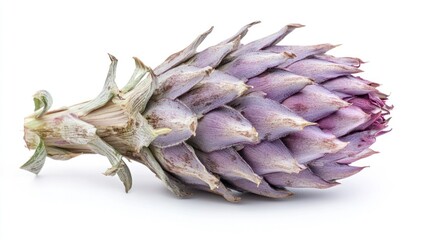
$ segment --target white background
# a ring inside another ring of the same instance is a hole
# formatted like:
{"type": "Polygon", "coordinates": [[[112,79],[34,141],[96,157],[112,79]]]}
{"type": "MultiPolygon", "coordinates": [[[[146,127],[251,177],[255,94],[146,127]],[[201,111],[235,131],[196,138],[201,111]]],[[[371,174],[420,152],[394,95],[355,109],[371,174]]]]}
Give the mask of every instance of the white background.
{"type": "Polygon", "coordinates": [[[194,2],[186,1],[80,1],[14,0],[1,3],[1,72],[0,85],[1,92],[0,211],[0,239],[148,239],[166,237],[170,239],[227,239],[231,237],[243,239],[393,239],[428,239],[428,138],[428,63],[427,8],[419,1],[269,1],[239,2],[229,1],[194,2]],[[367,61],[362,75],[371,80],[383,83],[382,89],[391,94],[391,101],[395,106],[391,123],[394,131],[379,138],[373,148],[382,153],[357,163],[371,166],[355,176],[343,181],[340,186],[327,190],[301,190],[291,199],[280,201],[246,195],[240,204],[231,204],[216,196],[200,193],[187,200],[177,199],[144,167],[136,163],[129,164],[134,178],[134,188],[126,195],[118,178],[106,177],[101,174],[109,165],[107,160],[100,156],[82,156],[66,162],[48,160],[38,177],[18,168],[31,156],[23,141],[23,118],[33,110],[32,95],[38,89],[48,89],[54,98],[54,108],[93,98],[102,87],[109,63],[107,52],[114,54],[119,60],[117,80],[120,85],[127,81],[134,67],[131,56],[138,56],[148,65],[155,66],[170,54],[186,46],[197,35],[214,25],[215,29],[202,47],[215,43],[236,32],[241,26],[255,20],[262,20],[261,24],[253,27],[244,42],[272,33],[288,23],[298,22],[307,25],[287,37],[283,42],[290,44],[343,43],[341,47],[330,52],[338,56],[357,56],[367,61]]]}

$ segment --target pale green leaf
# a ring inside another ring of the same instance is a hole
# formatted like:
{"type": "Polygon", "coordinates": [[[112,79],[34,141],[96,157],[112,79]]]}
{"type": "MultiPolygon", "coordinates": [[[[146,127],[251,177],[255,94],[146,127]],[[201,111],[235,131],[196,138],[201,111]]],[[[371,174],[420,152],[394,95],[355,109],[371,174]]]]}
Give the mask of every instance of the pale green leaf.
{"type": "Polygon", "coordinates": [[[26,163],[21,166],[21,169],[23,169],[31,172],[35,174],[38,174],[41,170],[45,162],[46,156],[47,156],[47,152],[43,141],[40,137],[36,135],[38,140],[38,144],[33,155],[32,156],[26,163]]]}

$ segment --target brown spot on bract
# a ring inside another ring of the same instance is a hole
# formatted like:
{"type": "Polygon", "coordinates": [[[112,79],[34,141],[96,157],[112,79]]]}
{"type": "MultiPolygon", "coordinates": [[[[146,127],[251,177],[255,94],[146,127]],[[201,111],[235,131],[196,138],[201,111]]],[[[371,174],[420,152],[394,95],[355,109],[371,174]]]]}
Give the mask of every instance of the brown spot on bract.
{"type": "Polygon", "coordinates": [[[308,107],[305,105],[301,103],[295,103],[297,104],[293,104],[291,108],[293,111],[301,113],[304,112],[308,111],[308,107]]]}
{"type": "Polygon", "coordinates": [[[146,118],[149,124],[156,128],[160,127],[164,127],[165,126],[160,126],[159,122],[163,120],[164,119],[154,113],[152,113],[148,115],[147,114],[146,118]]]}
{"type": "Polygon", "coordinates": [[[266,133],[264,136],[264,140],[265,140],[269,139],[272,134],[270,133],[266,133]]]}
{"type": "MultiPolygon", "coordinates": [[[[235,120],[239,122],[242,122],[244,120],[238,115],[233,114],[233,115],[230,116],[235,120]]],[[[242,114],[242,112],[239,113],[242,114]]]]}
{"type": "Polygon", "coordinates": [[[209,161],[211,160],[207,161],[206,160],[205,164],[207,168],[208,169],[213,172],[218,172],[218,170],[219,166],[213,161],[209,161]]]}
{"type": "Polygon", "coordinates": [[[188,153],[183,153],[183,154],[179,156],[180,160],[184,162],[186,165],[190,166],[192,165],[193,157],[188,153]]]}
{"type": "Polygon", "coordinates": [[[165,92],[170,90],[174,85],[174,81],[167,81],[164,85],[162,85],[161,89],[162,91],[160,92],[165,92]]]}

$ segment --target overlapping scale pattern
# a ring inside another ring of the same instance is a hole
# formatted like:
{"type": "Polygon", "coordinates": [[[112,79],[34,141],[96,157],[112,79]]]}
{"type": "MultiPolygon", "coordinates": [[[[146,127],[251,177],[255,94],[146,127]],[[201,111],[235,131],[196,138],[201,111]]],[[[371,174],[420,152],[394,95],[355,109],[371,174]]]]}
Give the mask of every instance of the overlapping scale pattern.
{"type": "Polygon", "coordinates": [[[241,41],[249,29],[258,21],[242,27],[237,33],[218,44],[197,52],[198,45],[212,32],[212,28],[198,37],[187,47],[169,57],[153,71],[145,66],[143,74],[149,73],[156,85],[146,106],[138,111],[144,119],[132,124],[146,127],[144,131],[153,132],[153,140],[149,146],[145,143],[141,151],[129,152],[115,146],[121,145],[121,137],[115,137],[114,143],[108,135],[100,137],[126,157],[146,164],[176,195],[183,196],[191,188],[212,192],[222,196],[229,201],[239,201],[238,192],[248,192],[272,198],[286,198],[292,194],[287,188],[327,188],[338,184],[337,180],[348,177],[364,169],[350,165],[358,160],[376,153],[369,148],[375,141],[376,137],[386,133],[389,111],[393,108],[385,104],[389,97],[377,90],[378,84],[356,76],[363,61],[357,58],[337,57],[325,54],[336,45],[326,44],[303,46],[279,44],[282,39],[294,30],[304,26],[297,24],[289,24],[273,34],[246,44],[241,41]]]}
{"type": "MultiPolygon", "coordinates": [[[[204,78],[179,99],[199,116],[196,135],[186,141],[197,151],[196,155],[211,173],[232,189],[276,198],[291,196],[290,192],[285,191],[285,187],[326,188],[338,184],[336,180],[347,177],[359,172],[363,168],[348,165],[358,159],[377,153],[368,148],[387,126],[386,116],[390,107],[386,105],[387,96],[376,89],[378,85],[354,75],[362,71],[358,68],[364,62],[359,59],[346,57],[338,58],[325,53],[337,46],[329,44],[323,44],[307,46],[277,45],[283,37],[301,25],[291,24],[270,36],[245,44],[237,44],[243,35],[236,35],[229,40],[195,54],[189,62],[185,58],[177,68],[186,68],[186,66],[215,67],[215,71],[204,78]]],[[[161,79],[168,72],[157,76],[161,79]]],[[[250,24],[243,28],[247,31],[250,24]]],[[[170,169],[166,170],[180,175],[170,169]]]]}

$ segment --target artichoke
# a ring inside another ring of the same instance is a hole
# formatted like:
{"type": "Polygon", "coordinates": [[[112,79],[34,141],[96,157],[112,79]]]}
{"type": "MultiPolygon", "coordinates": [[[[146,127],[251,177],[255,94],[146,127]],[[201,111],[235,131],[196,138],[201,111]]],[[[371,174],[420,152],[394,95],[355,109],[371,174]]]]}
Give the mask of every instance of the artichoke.
{"type": "Polygon", "coordinates": [[[43,90],[34,94],[35,112],[24,119],[25,141],[29,149],[35,149],[34,155],[21,167],[36,174],[40,172],[47,156],[53,159],[67,160],[82,154],[98,153],[106,157],[112,165],[104,175],[117,175],[123,183],[127,192],[132,187],[132,178],[124,158],[144,164],[178,197],[190,196],[192,188],[207,191],[223,196],[228,201],[238,201],[241,193],[247,192],[273,198],[286,198],[293,194],[286,188],[328,188],[338,184],[337,180],[348,177],[360,171],[364,168],[349,165],[376,152],[368,148],[375,142],[376,137],[386,133],[389,112],[392,107],[387,105],[388,96],[377,89],[378,84],[355,76],[363,62],[358,58],[334,57],[325,53],[337,46],[329,44],[302,46],[277,44],[287,35],[303,25],[291,24],[268,36],[246,44],[240,43],[250,27],[259,22],[254,22],[245,26],[229,38],[198,53],[196,49],[211,32],[212,28],[197,37],[189,46],[167,58],[164,62],[153,70],[135,57],[135,70],[127,84],[121,90],[115,83],[117,59],[109,54],[111,63],[103,89],[93,100],[51,111],[52,99],[49,93],[43,90]]]}

